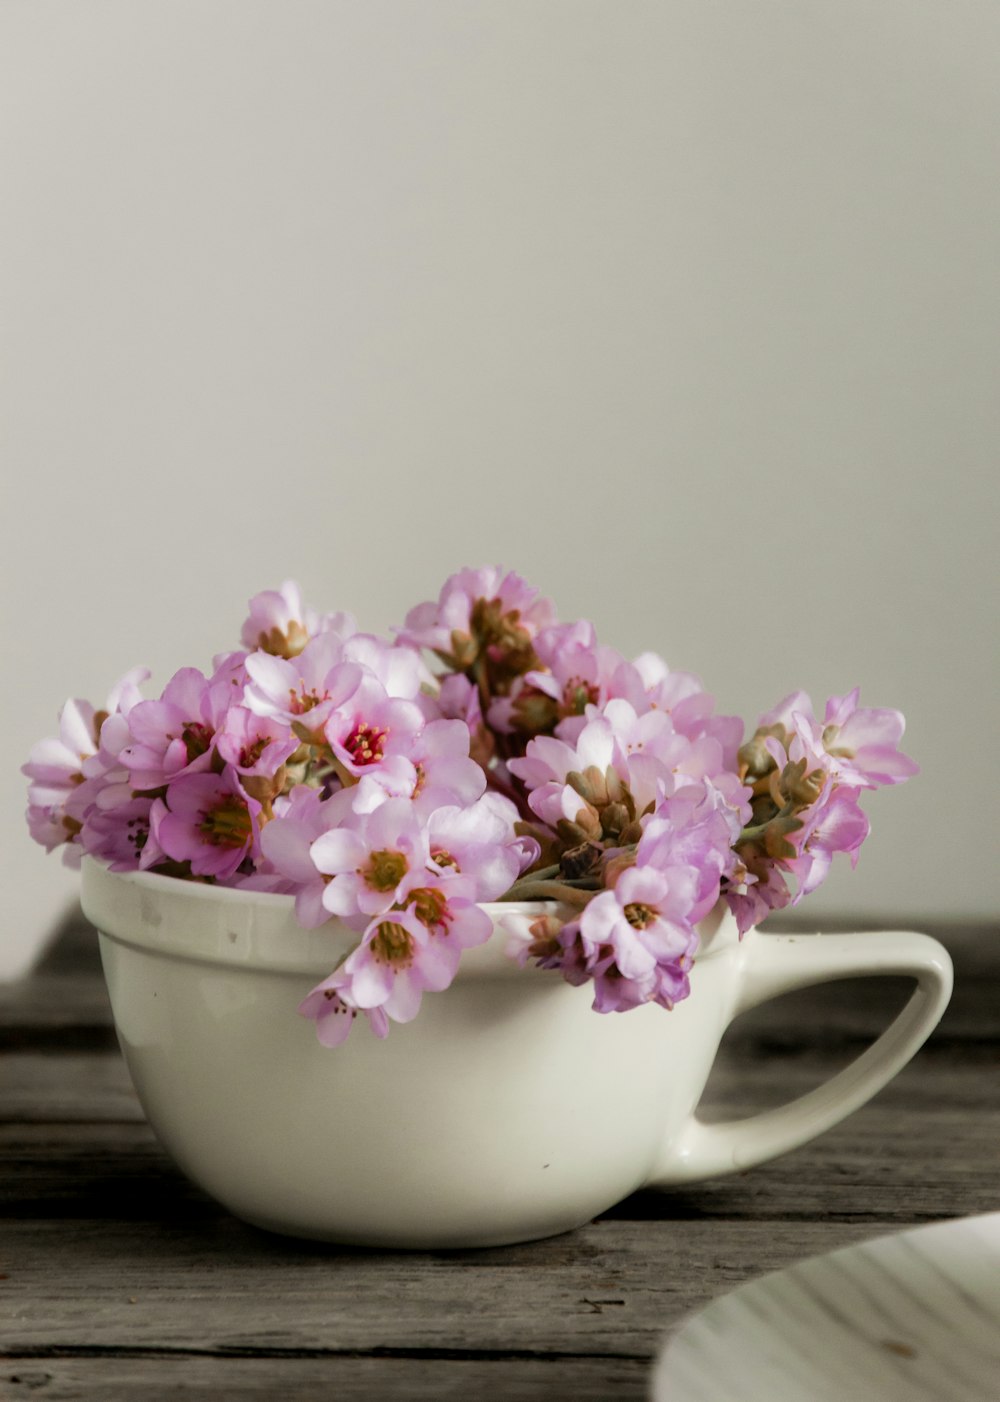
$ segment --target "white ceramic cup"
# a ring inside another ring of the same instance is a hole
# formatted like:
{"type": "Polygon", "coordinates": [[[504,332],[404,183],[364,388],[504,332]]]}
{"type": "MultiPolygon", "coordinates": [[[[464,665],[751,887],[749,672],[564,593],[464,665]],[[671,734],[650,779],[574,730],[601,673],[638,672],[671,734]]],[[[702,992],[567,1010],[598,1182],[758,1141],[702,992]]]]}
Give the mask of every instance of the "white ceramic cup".
{"type": "MultiPolygon", "coordinates": [[[[361,1019],[344,1046],[325,1050],[296,1006],[354,945],[357,936],[336,923],[308,932],[295,923],[292,898],[216,888],[148,874],[112,874],[93,859],[84,859],[82,908],[97,928],[118,1037],[143,1108],[163,1145],[188,1176],[241,1219],[276,1232],[353,1244],[421,1248],[485,1246],[533,1239],[573,1229],[641,1187],[665,1188],[749,1168],[814,1138],[867,1101],[910,1059],[936,1025],[951,994],[951,963],[944,948],[924,934],[896,932],[805,936],[746,935],[740,942],[731,916],[721,906],[704,925],[689,998],[670,1012],[654,1006],[603,1016],[591,1011],[592,990],[570,987],[556,972],[519,968],[506,954],[507,936],[499,928],[487,944],[465,952],[455,983],[444,993],[426,995],[418,1017],[379,1042],[361,1019]],[[836,1077],[789,1105],[737,1122],[704,1124],[695,1113],[723,1033],[737,1013],[794,988],[859,975],[910,975],[918,984],[906,1008],[870,1048],[836,1077]]],[[[543,906],[488,906],[491,915],[530,919],[543,906]]]]}

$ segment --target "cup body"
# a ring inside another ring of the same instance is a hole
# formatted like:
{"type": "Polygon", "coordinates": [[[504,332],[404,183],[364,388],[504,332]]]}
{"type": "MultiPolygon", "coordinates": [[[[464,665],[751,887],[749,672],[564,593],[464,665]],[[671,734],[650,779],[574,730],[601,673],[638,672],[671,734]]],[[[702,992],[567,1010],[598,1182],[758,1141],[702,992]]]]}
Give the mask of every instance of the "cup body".
{"type": "MultiPolygon", "coordinates": [[[[443,994],[426,994],[419,1016],[378,1041],[361,1019],[343,1046],[325,1050],[296,1006],[356,942],[356,935],[336,923],[310,932],[296,925],[291,897],[220,889],[139,873],[113,874],[89,858],[84,865],[83,910],[96,927],[119,1040],[143,1108],[162,1145],[191,1179],[241,1219],[276,1232],[359,1245],[423,1248],[497,1245],[552,1235],[583,1224],[647,1182],[696,1107],[738,995],[742,950],[729,912],[717,911],[705,924],[690,997],[670,1012],[653,1005],[605,1017],[592,1011],[592,989],[568,985],[556,972],[520,967],[506,955],[507,934],[499,927],[486,945],[465,952],[455,983],[443,994]]],[[[530,915],[543,907],[488,906],[491,915],[530,915]]]]}

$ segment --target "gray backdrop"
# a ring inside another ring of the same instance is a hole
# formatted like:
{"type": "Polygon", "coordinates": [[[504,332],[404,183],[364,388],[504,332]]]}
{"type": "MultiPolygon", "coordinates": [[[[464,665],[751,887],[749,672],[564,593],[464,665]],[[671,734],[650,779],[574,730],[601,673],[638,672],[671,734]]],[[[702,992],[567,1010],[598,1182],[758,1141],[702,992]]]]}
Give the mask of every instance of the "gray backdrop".
{"type": "Polygon", "coordinates": [[[749,719],[797,685],[822,698],[860,682],[864,703],[902,707],[922,777],[869,802],[874,831],[854,875],[845,861],[802,911],[805,926],[835,911],[907,921],[992,911],[995,653],[991,620],[998,425],[998,181],[1000,9],[995,0],[474,0],[272,0],[4,0],[0,5],[0,266],[4,512],[4,885],[9,921],[0,967],[17,972],[73,897],[76,882],[26,838],[19,765],[70,692],[101,700],[112,679],[142,660],[161,686],[173,670],[235,643],[248,595],[293,574],[321,608],[351,607],[370,628],[386,628],[460,564],[500,561],[518,569],[628,653],[653,646],[749,719]]]}

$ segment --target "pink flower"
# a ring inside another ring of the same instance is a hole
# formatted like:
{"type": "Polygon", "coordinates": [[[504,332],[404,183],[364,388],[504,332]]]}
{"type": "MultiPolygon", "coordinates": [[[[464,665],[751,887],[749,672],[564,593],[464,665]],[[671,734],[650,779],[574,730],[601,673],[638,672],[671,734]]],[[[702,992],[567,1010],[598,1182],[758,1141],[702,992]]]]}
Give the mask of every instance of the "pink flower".
{"type": "Polygon", "coordinates": [[[636,657],[632,665],[640,681],[648,704],[671,715],[675,707],[689,698],[705,696],[701,681],[694,674],[671,670],[663,658],[653,651],[647,651],[636,657]]]}
{"type": "Polygon", "coordinates": [[[652,1001],[669,1009],[689,994],[688,974],[699,939],[691,919],[691,900],[697,874],[683,867],[664,872],[650,866],[634,866],[624,870],[613,889],[602,891],[585,907],[580,917],[561,925],[557,917],[550,916],[534,921],[526,932],[505,921],[514,938],[510,952],[522,963],[532,958],[540,967],[556,969],[574,986],[594,982],[594,1010],[604,1013],[623,1012],[652,1001]]]}
{"type": "Polygon", "coordinates": [[[531,670],[514,682],[509,696],[498,697],[489,708],[489,723],[503,734],[517,731],[527,735],[550,732],[562,722],[564,738],[572,741],[584,723],[582,718],[587,707],[592,705],[603,706],[610,698],[623,694],[628,685],[629,663],[614,649],[598,644],[591,624],[581,621],[573,624],[561,624],[544,629],[535,640],[535,649],[545,668],[531,670]]]}
{"type": "Polygon", "coordinates": [[[74,869],[80,866],[82,850],[79,844],[80,824],[68,817],[60,805],[29,804],[25,814],[31,838],[50,852],[62,847],[64,864],[74,869]]]}
{"type": "Polygon", "coordinates": [[[759,720],[759,727],[784,726],[793,737],[788,746],[788,757],[794,761],[807,758],[809,771],[820,768],[831,775],[837,783],[862,788],[901,783],[918,772],[918,766],[897,749],[905,728],[905,719],[900,711],[858,708],[859,687],[842,697],[832,697],[827,703],[823,725],[815,719],[810,697],[804,692],[792,693],[759,720]]]}
{"type": "Polygon", "coordinates": [[[142,701],[133,706],[128,716],[130,742],[120,750],[119,761],[127,769],[132,789],[155,790],[183,775],[204,772],[210,768],[216,729],[232,699],[223,687],[213,687],[197,668],[183,668],[173,676],[158,700],[142,701]]]}
{"type": "Polygon", "coordinates": [[[539,736],[529,742],[523,758],[510,760],[507,768],[526,785],[530,809],[553,828],[563,820],[585,826],[592,824],[607,806],[626,802],[638,820],[680,785],[696,782],[721,770],[721,750],[714,741],[704,740],[694,743],[677,734],[665,713],[650,711],[638,716],[629,702],[613,698],[601,710],[588,706],[585,723],[572,746],[560,736],[539,736]]]}
{"type": "MultiPolygon", "coordinates": [[[[483,717],[479,688],[462,673],[449,673],[443,677],[437,697],[433,699],[435,713],[441,718],[459,719],[467,725],[470,735],[470,754],[485,771],[493,763],[496,747],[495,738],[483,717]]],[[[430,698],[425,697],[425,711],[429,709],[426,704],[430,698]]]]}
{"type": "Polygon", "coordinates": [[[919,772],[919,767],[897,749],[905,728],[905,719],[899,710],[858,708],[859,687],[843,697],[832,697],[827,703],[821,740],[827,752],[836,762],[838,783],[862,787],[873,787],[900,783],[919,772]]]}
{"type": "Polygon", "coordinates": [[[314,988],[298,1007],[300,1014],[314,1021],[318,1039],[323,1046],[332,1048],[344,1043],[361,1010],[375,1035],[381,1039],[388,1035],[389,1019],[383,1007],[376,1007],[360,1010],[346,1000],[351,981],[349,976],[338,970],[314,988]]]}
{"type": "Polygon", "coordinates": [[[344,826],[321,834],[311,845],[310,856],[318,871],[331,878],[325,887],[322,898],[325,909],[356,928],[404,901],[410,889],[422,880],[428,868],[429,852],[427,835],[411,803],[404,799],[390,799],[369,814],[350,812],[344,819],[344,826]]]}
{"type": "Polygon", "coordinates": [[[726,901],[736,920],[740,937],[760,923],[774,911],[785,908],[792,901],[792,895],[777,865],[772,860],[760,864],[759,872],[744,871],[742,880],[735,879],[725,892],[726,901]]]}
{"type": "Polygon", "coordinates": [[[248,681],[242,703],[258,715],[276,719],[291,727],[299,737],[309,742],[322,743],[322,728],[334,709],[347,701],[360,686],[364,671],[359,665],[341,662],[342,645],[338,636],[331,632],[314,638],[293,661],[258,652],[245,659],[248,681]]]}
{"type": "Polygon", "coordinates": [[[738,748],[742,740],[744,725],[739,717],[718,716],[714,714],[715,699],[703,690],[700,681],[693,674],[670,671],[663,659],[654,653],[644,653],[634,662],[634,669],[641,678],[647,705],[668,715],[675,731],[694,743],[708,738],[720,746],[722,768],[732,771],[736,769],[738,748]]]}
{"type": "Polygon", "coordinates": [[[595,947],[606,946],[598,961],[612,960],[619,973],[627,979],[641,980],[650,976],[657,964],[693,954],[698,942],[690,920],[697,892],[697,875],[692,868],[680,867],[663,870],[651,865],[635,865],[622,872],[613,890],[601,891],[584,909],[580,920],[582,937],[595,947]]]}
{"type": "Polygon", "coordinates": [[[386,753],[380,762],[369,765],[362,774],[352,805],[357,812],[369,811],[389,797],[411,798],[421,816],[428,816],[441,806],[470,804],[481,796],[486,785],[486,776],[481,766],[469,757],[469,732],[463,722],[443,719],[430,722],[402,742],[403,753],[386,753]]]}
{"type": "Polygon", "coordinates": [[[638,864],[623,871],[612,890],[602,892],[586,906],[580,918],[580,939],[593,950],[592,973],[595,985],[595,1010],[620,1011],[647,1001],[662,1002],[667,989],[667,1007],[687,992],[686,973],[691,965],[698,940],[692,917],[698,893],[698,872],[683,865],[662,870],[654,866],[638,864]],[[660,972],[668,970],[672,976],[664,981],[660,972]]]}
{"type": "Polygon", "coordinates": [[[430,816],[427,827],[431,860],[437,870],[460,874],[469,879],[477,901],[495,901],[506,893],[517,878],[521,868],[522,856],[514,827],[518,815],[514,804],[491,791],[467,807],[450,806],[437,808],[430,816]]]}
{"type": "MultiPolygon", "coordinates": [[[[394,1021],[409,1022],[418,1012],[424,991],[442,991],[453,981],[463,949],[486,942],[492,932],[492,921],[471,898],[471,884],[463,877],[425,873],[420,885],[411,887],[404,902],[376,916],[366,928],[360,943],[333,975],[315,988],[300,1007],[300,1012],[316,1018],[321,1040],[342,1041],[349,1031],[352,1009],[372,1014],[377,1010],[394,1021]]],[[[388,1025],[373,1024],[378,1035],[384,1035],[388,1025]]]]}
{"type": "Polygon", "coordinates": [[[361,673],[357,686],[332,708],[324,723],[323,734],[333,753],[347,772],[359,778],[371,767],[377,766],[393,755],[408,757],[414,738],[424,724],[423,712],[411,701],[389,696],[382,684],[371,671],[355,667],[361,673]]]}
{"type": "Polygon", "coordinates": [[[603,775],[609,768],[626,768],[625,755],[616,743],[613,728],[604,717],[596,717],[585,726],[574,745],[555,737],[539,736],[529,742],[523,758],[509,760],[508,769],[526,785],[532,810],[545,821],[554,825],[563,816],[572,816],[564,808],[568,802],[576,810],[580,805],[578,794],[576,801],[564,794],[568,774],[593,768],[603,775]]]}
{"type": "Polygon", "coordinates": [[[310,639],[321,633],[332,632],[342,640],[354,634],[355,624],[350,614],[342,613],[320,615],[304,605],[300,589],[296,581],[288,580],[278,590],[262,591],[249,600],[249,615],[242,627],[241,639],[245,647],[251,651],[258,650],[284,658],[291,658],[300,654],[310,639]]]}
{"type": "Polygon", "coordinates": [[[146,668],[134,668],[121,679],[109,694],[104,710],[97,711],[87,700],[69,699],[60,711],[58,737],[42,740],[32,748],[28,762],[21,769],[30,779],[29,798],[34,805],[49,808],[61,806],[68,795],[88,777],[98,777],[117,760],[117,753],[101,756],[102,736],[105,727],[113,720],[116,734],[130,710],[142,698],[138,686],[150,676],[146,668]],[[96,759],[100,760],[96,766],[90,764],[96,759]]]}
{"type": "Polygon", "coordinates": [[[857,689],[845,696],[830,698],[822,726],[815,718],[809,697],[803,692],[792,693],[760,719],[757,734],[740,751],[741,770],[754,785],[754,817],[736,844],[740,862],[728,875],[727,897],[742,933],[773,910],[797,903],[823,883],[836,851],[848,853],[854,866],[870,827],[857,802],[859,790],[901,782],[917,770],[915,765],[897,749],[905,725],[900,712],[859,709],[857,689]],[[798,886],[793,896],[785,876],[794,876],[798,886]]]}
{"type": "Polygon", "coordinates": [[[357,630],[353,618],[310,610],[293,580],[251,598],[240,649],[216,655],[209,677],[193,667],[176,672],[156,701],[141,698],[141,669],[121,679],[103,712],[77,699],[63,707],[58,735],[34,747],[27,764],[30,833],[73,861],[84,849],[116,870],[150,870],[254,890],[294,894],[298,921],[309,929],[339,916],[361,942],[301,1004],[324,1045],[341,1043],[361,1013],[378,1036],[415,1015],[425,991],[445,989],[455,975],[462,950],[488,939],[492,925],[481,904],[507,895],[563,899],[530,923],[518,956],[557,969],[571,984],[593,983],[595,1006],[606,1013],[653,1002],[669,1007],[686,995],[698,924],[723,894],[743,931],[773,910],[795,902],[820,886],[837,851],[856,861],[869,827],[858,801],[862,790],[906,780],[917,768],[899,749],[905,726],[900,712],[860,708],[858,690],[830,698],[819,721],[805,692],[786,697],[744,745],[741,720],[718,715],[696,676],[671,671],[659,655],[644,652],[632,662],[599,641],[590,622],[556,623],[553,605],[513,571],[461,569],[446,581],[437,600],[412,608],[395,644],[357,630]],[[435,652],[447,675],[433,676],[419,650],[435,652]]]}
{"type": "Polygon", "coordinates": [[[384,913],[369,925],[359,946],[350,954],[342,967],[350,979],[349,990],[350,1000],[359,1008],[381,1007],[394,1021],[408,1022],[417,1014],[424,990],[446,988],[454,976],[454,960],[442,942],[432,940],[429,931],[412,909],[395,909],[384,913]]]}
{"type": "Polygon", "coordinates": [[[409,757],[416,768],[418,778],[413,797],[421,813],[429,814],[437,808],[448,805],[468,806],[481,798],[486,787],[486,776],[481,766],[469,756],[470,738],[468,727],[459,720],[440,719],[428,723],[414,738],[409,751],[409,757]]]}
{"type": "Polygon", "coordinates": [[[748,806],[735,811],[710,780],[683,786],[662,801],[645,822],[636,855],[637,863],[665,871],[681,867],[696,875],[688,918],[694,924],[707,916],[719,898],[721,880],[735,873],[737,860],[731,844],[739,834],[748,806]]]}
{"type": "MultiPolygon", "coordinates": [[[[64,862],[73,867],[79,866],[81,833],[86,816],[104,789],[128,778],[124,770],[117,768],[118,750],[128,734],[127,715],[141,699],[140,684],[150,675],[145,668],[135,668],[125,675],[110,691],[104,710],[97,711],[89,702],[75,698],[66,702],[59,715],[59,736],[44,740],[34,746],[22,771],[30,778],[28,820],[30,835],[50,851],[62,845],[64,862]]],[[[126,787],[120,795],[123,800],[132,796],[126,787]]]]}
{"type": "Polygon", "coordinates": [[[416,701],[420,696],[421,688],[433,686],[433,677],[416,650],[400,644],[389,644],[373,635],[357,633],[346,641],[343,650],[344,660],[359,664],[378,679],[388,696],[416,701]]]}
{"type": "Polygon", "coordinates": [[[483,725],[483,720],[478,687],[461,673],[449,673],[442,679],[437,699],[441,715],[446,718],[457,718],[466,723],[473,734],[483,725]]]}
{"type": "Polygon", "coordinates": [[[449,968],[448,984],[457,970],[461,952],[465,949],[483,944],[490,938],[493,928],[492,921],[478,903],[477,882],[469,876],[453,871],[441,872],[431,869],[419,885],[411,888],[406,897],[405,910],[411,912],[428,933],[431,944],[436,946],[435,955],[438,967],[445,965],[449,968]]]}
{"type": "Polygon", "coordinates": [[[97,752],[100,724],[95,724],[96,712],[92,704],[80,699],[69,699],[59,714],[59,737],[42,740],[33,747],[28,762],[21,769],[31,780],[31,797],[38,805],[49,806],[60,804],[75,785],[83,780],[83,765],[85,760],[97,752]]]}
{"type": "Polygon", "coordinates": [[[151,815],[154,831],[164,852],[176,862],[190,862],[192,874],[224,879],[233,875],[245,859],[252,856],[257,848],[260,805],[245,794],[232,770],[228,769],[221,775],[210,773],[189,773],[173,781],[168,787],[165,800],[156,800],[151,815]]]}
{"type": "Polygon", "coordinates": [[[296,918],[304,928],[315,928],[330,919],[330,913],[323,904],[323,895],[328,878],[318,869],[310,854],[313,843],[325,833],[338,827],[350,810],[349,791],[343,790],[326,800],[319,790],[298,785],[285,800],[279,800],[280,808],[273,820],[262,829],[260,838],[261,850],[276,872],[286,880],[296,897],[296,918]]]}
{"type": "MultiPolygon", "coordinates": [[[[453,575],[445,582],[437,601],[418,605],[407,614],[404,628],[399,631],[400,641],[415,647],[425,647],[442,655],[452,656],[457,638],[469,639],[486,624],[491,631],[502,629],[519,633],[527,644],[554,621],[554,606],[516,574],[497,566],[475,570],[466,568],[453,575]],[[488,620],[477,617],[477,605],[491,616],[488,620]]],[[[497,639],[484,636],[481,640],[492,645],[497,639]]]]}
{"type": "Polygon", "coordinates": [[[821,798],[805,815],[805,826],[791,837],[799,855],[780,864],[797,878],[798,888],[790,903],[794,905],[814,890],[827,878],[834,853],[841,851],[850,855],[852,867],[856,866],[861,846],[869,834],[870,827],[867,817],[858,806],[856,792],[848,787],[830,786],[821,798]]]}
{"type": "Polygon", "coordinates": [[[147,870],[163,861],[166,856],[153,833],[151,815],[153,799],[138,795],[114,807],[103,807],[97,802],[91,809],[84,823],[81,837],[83,848],[91,855],[109,864],[111,871],[147,870]]]}
{"type": "Polygon", "coordinates": [[[291,734],[289,727],[273,717],[260,716],[242,706],[232,706],[226,714],[222,727],[216,735],[216,747],[220,757],[242,775],[272,778],[300,745],[298,738],[291,734]]]}

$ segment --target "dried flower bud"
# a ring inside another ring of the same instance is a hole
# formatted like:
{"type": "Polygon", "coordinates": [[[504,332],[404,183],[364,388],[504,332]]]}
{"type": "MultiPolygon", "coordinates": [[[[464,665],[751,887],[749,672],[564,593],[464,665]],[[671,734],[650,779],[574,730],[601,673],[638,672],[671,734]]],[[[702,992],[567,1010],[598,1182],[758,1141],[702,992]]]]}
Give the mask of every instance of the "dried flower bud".
{"type": "Polygon", "coordinates": [[[603,849],[599,844],[588,841],[564,852],[560,860],[560,867],[563,875],[569,880],[577,880],[595,871],[600,865],[603,855],[603,849]]]}
{"type": "Polygon", "coordinates": [[[758,728],[753,737],[742,745],[738,752],[739,776],[742,781],[751,783],[770,774],[776,767],[776,763],[766,746],[765,741],[769,738],[776,738],[786,750],[790,741],[786,726],[779,724],[758,728]]]}
{"type": "Polygon", "coordinates": [[[528,926],[532,939],[527,951],[531,957],[541,959],[558,955],[561,949],[559,938],[563,923],[556,917],[551,915],[542,915],[528,926]]]}
{"type": "Polygon", "coordinates": [[[824,773],[820,768],[806,774],[807,760],[803,759],[785,766],[781,778],[781,787],[789,802],[798,807],[808,807],[817,801],[823,790],[826,780],[824,773]]]}

